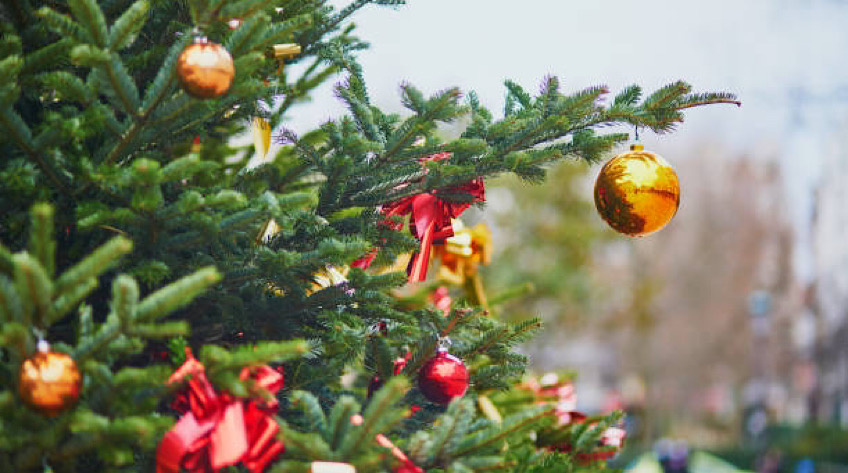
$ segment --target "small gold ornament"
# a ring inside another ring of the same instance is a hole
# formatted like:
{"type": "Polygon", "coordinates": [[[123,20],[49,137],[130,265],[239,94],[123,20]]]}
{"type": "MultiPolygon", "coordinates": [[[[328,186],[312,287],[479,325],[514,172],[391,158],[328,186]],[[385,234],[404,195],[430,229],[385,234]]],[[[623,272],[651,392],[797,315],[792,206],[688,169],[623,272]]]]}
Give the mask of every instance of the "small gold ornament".
{"type": "Polygon", "coordinates": [[[596,180],[594,195],[597,210],[601,217],[615,230],[628,236],[643,236],[654,232],[665,226],[675,214],[679,205],[680,189],[678,178],[673,168],[659,155],[646,151],[641,144],[633,144],[629,152],[618,155],[609,160],[602,168],[596,180]]]}
{"type": "Polygon", "coordinates": [[[81,374],[73,358],[63,353],[51,351],[46,342],[39,342],[39,352],[23,361],[18,376],[18,392],[22,400],[29,406],[43,414],[50,416],[54,416],[74,405],[78,400],[81,389],[81,374]]]}
{"type": "Polygon", "coordinates": [[[209,41],[204,37],[197,37],[194,43],[185,48],[178,58],[177,66],[177,74],[180,82],[185,92],[197,98],[203,99],[216,98],[226,93],[230,87],[235,73],[233,60],[230,54],[222,45],[209,41]]]}

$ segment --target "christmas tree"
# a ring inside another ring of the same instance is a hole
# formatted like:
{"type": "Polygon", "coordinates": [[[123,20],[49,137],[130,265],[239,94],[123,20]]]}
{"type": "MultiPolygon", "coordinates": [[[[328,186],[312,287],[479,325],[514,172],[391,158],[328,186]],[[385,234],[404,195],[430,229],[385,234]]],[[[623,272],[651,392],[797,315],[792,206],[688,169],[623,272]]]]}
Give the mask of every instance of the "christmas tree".
{"type": "Polygon", "coordinates": [[[368,4],[397,5],[401,0],[358,0],[339,10],[323,0],[51,1],[3,0],[0,47],[0,322],[0,471],[396,471],[565,471],[600,468],[615,449],[615,415],[589,419],[562,406],[564,385],[520,384],[527,360],[513,349],[541,326],[535,319],[504,324],[487,309],[471,269],[488,257],[480,234],[452,257],[459,213],[485,198],[484,179],[506,172],[540,182],[549,163],[566,158],[597,162],[629,135],[602,129],[620,123],[662,133],[672,130],[688,107],[735,101],[728,93],[695,93],[678,81],[647,95],[635,85],[613,94],[603,86],[565,93],[555,77],[544,78],[536,95],[509,81],[504,115],[496,118],[472,93],[449,88],[429,95],[406,83],[400,86],[404,115],[385,113],[372,104],[356,54],[367,45],[353,33],[349,17],[368,4]],[[280,126],[317,87],[341,73],[345,78],[334,90],[350,112],[300,136],[280,126]],[[439,293],[431,258],[472,283],[439,293]],[[444,141],[436,126],[457,121],[466,124],[460,137],[444,141]],[[232,138],[251,131],[257,145],[237,147],[232,138]],[[280,151],[265,156],[272,129],[280,151]],[[303,64],[295,77],[288,71],[291,63],[303,64]]]}

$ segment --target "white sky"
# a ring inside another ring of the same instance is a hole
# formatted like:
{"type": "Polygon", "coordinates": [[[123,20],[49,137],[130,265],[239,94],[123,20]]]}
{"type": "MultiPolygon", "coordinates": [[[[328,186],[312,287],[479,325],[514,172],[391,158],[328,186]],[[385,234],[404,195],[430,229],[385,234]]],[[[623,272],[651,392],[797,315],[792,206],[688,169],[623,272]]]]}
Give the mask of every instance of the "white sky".
{"type": "MultiPolygon", "coordinates": [[[[742,108],[720,105],[691,110],[678,132],[665,137],[643,136],[645,143],[674,163],[675,155],[702,142],[720,143],[731,154],[768,155],[782,161],[793,205],[787,210],[795,222],[807,221],[812,203],[810,191],[827,154],[845,156],[845,142],[837,138],[848,125],[848,0],[714,0],[706,3],[681,0],[529,0],[508,2],[495,0],[413,0],[396,10],[372,6],[354,16],[358,34],[372,46],[360,55],[373,102],[385,109],[399,112],[398,85],[407,80],[427,93],[453,86],[476,91],[484,104],[499,116],[504,96],[503,79],[512,79],[533,91],[546,73],[559,76],[567,91],[603,83],[615,90],[634,82],[649,90],[681,78],[700,91],[730,91],[738,94],[744,104],[742,108]]],[[[316,92],[313,103],[298,109],[289,128],[307,130],[345,112],[328,86],[316,92]]],[[[798,225],[800,245],[796,260],[801,278],[808,278],[805,225],[798,225]]]]}

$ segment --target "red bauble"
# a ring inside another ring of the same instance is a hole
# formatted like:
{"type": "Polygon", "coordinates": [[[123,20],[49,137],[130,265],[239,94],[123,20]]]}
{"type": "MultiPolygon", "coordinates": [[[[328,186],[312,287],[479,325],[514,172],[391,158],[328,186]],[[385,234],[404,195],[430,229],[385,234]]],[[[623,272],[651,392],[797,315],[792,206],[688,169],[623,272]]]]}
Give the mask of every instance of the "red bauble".
{"type": "Polygon", "coordinates": [[[432,402],[440,404],[447,404],[454,398],[463,396],[467,390],[469,383],[468,371],[464,363],[458,358],[447,353],[446,349],[439,349],[436,355],[425,363],[419,372],[418,385],[424,396],[432,402]]]}

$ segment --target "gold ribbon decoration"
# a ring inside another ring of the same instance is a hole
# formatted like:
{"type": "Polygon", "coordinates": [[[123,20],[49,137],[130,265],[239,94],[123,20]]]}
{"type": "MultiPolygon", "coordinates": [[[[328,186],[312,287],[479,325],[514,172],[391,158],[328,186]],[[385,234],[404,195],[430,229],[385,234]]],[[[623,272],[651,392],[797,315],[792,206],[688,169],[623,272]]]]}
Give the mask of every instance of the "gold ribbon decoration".
{"type": "Polygon", "coordinates": [[[466,228],[460,220],[454,219],[452,223],[454,235],[446,239],[443,246],[438,247],[437,252],[440,258],[439,278],[449,283],[464,286],[470,295],[471,302],[481,306],[489,311],[488,303],[478,269],[480,265],[486,265],[490,262],[493,246],[490,230],[485,223],[481,223],[472,228],[466,228]]]}

